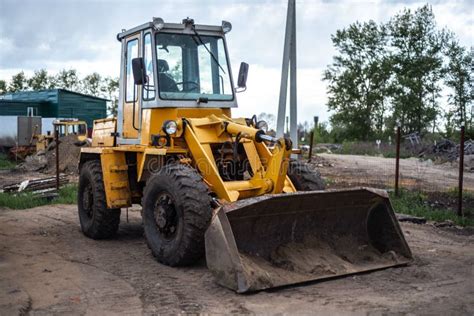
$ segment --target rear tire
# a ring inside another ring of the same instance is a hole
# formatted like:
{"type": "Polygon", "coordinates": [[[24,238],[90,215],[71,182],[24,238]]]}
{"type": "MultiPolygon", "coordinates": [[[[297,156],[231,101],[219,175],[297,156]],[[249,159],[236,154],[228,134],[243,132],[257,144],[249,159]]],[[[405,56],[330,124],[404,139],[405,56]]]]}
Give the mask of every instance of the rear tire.
{"type": "Polygon", "coordinates": [[[287,173],[291,180],[297,191],[308,191],[325,190],[325,184],[320,174],[317,170],[312,170],[309,165],[303,162],[296,160],[291,159],[289,164],[287,173]]]}
{"type": "Polygon", "coordinates": [[[170,164],[163,167],[157,174],[150,178],[145,187],[142,203],[144,229],[149,248],[158,261],[169,266],[180,266],[192,264],[204,255],[204,235],[212,217],[211,199],[207,187],[196,170],[181,164],[170,164]]]}
{"type": "Polygon", "coordinates": [[[121,210],[119,209],[108,209],[106,203],[106,199],[103,181],[102,170],[100,162],[96,160],[85,162],[82,167],[80,173],[78,195],[78,211],[81,228],[84,235],[93,239],[100,239],[109,238],[115,235],[119,227],[121,210]]]}

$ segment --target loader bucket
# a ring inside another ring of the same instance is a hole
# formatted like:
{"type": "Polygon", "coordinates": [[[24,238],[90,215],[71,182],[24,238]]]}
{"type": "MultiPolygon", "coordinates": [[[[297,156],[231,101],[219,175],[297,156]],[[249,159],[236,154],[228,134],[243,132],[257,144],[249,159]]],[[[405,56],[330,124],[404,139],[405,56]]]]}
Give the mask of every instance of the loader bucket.
{"type": "Polygon", "coordinates": [[[301,192],[289,194],[266,195],[239,201],[225,205],[218,209],[205,235],[207,265],[218,283],[240,293],[357,273],[407,264],[412,260],[412,255],[395,216],[386,191],[368,188],[344,190],[301,192]]]}

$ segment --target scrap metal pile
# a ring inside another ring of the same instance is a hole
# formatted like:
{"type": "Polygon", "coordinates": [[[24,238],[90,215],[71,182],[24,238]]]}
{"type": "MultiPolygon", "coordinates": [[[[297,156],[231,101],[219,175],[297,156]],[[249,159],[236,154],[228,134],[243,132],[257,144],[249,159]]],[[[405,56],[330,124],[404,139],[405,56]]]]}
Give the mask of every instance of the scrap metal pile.
{"type": "MultiPolygon", "coordinates": [[[[15,194],[13,193],[26,192],[30,192],[39,197],[54,197],[57,195],[56,188],[56,177],[47,177],[49,178],[34,179],[30,179],[19,182],[13,184],[5,185],[0,192],[10,193],[15,194]]],[[[68,183],[69,179],[64,175],[60,175],[59,179],[59,183],[61,186],[68,183]]]]}
{"type": "MultiPolygon", "coordinates": [[[[459,157],[460,149],[460,145],[455,143],[452,141],[447,139],[443,139],[431,147],[430,153],[444,158],[449,161],[456,161],[459,157]]],[[[464,155],[474,155],[474,141],[470,139],[464,142],[464,155]]]]}

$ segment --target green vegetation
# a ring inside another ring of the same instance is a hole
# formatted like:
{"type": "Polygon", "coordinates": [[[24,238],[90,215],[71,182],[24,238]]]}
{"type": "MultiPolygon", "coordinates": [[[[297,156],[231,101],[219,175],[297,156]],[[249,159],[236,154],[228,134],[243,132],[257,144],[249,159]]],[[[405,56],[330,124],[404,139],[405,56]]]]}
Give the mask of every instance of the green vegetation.
{"type": "Polygon", "coordinates": [[[335,184],[336,183],[334,179],[328,177],[324,177],[323,179],[325,183],[326,186],[329,187],[335,184]]]}
{"type": "MultiPolygon", "coordinates": [[[[386,144],[381,144],[380,149],[376,146],[375,142],[343,142],[341,148],[337,150],[332,150],[336,154],[358,155],[377,156],[382,156],[386,158],[396,158],[396,147],[393,143],[392,145],[386,144]]],[[[401,146],[400,151],[400,158],[418,157],[418,152],[413,150],[409,147],[401,146]]]]}
{"type": "MultiPolygon", "coordinates": [[[[457,187],[453,187],[455,188],[452,188],[446,192],[447,196],[456,199],[458,198],[458,194],[459,190],[457,187]]],[[[466,200],[470,200],[474,201],[474,193],[469,191],[464,191],[463,189],[463,199],[466,200]]]]}
{"type": "Polygon", "coordinates": [[[399,213],[423,217],[429,220],[441,222],[440,221],[450,220],[455,224],[461,226],[474,226],[474,219],[470,216],[471,214],[469,210],[465,210],[465,217],[463,218],[456,215],[454,210],[444,208],[444,209],[431,206],[428,195],[420,192],[415,192],[402,190],[397,198],[394,193],[390,194],[391,201],[395,211],[399,213]]]}
{"type": "Polygon", "coordinates": [[[337,54],[333,57],[333,61],[326,69],[323,78],[327,83],[328,107],[332,112],[330,119],[332,128],[330,133],[335,142],[346,140],[358,140],[363,141],[379,139],[387,140],[389,135],[393,135],[394,128],[400,123],[403,135],[414,132],[424,133],[434,133],[442,128],[444,137],[451,137],[458,130],[460,125],[465,124],[467,134],[472,136],[474,128],[469,107],[473,99],[471,69],[473,57],[468,48],[461,46],[455,34],[437,25],[431,6],[427,4],[415,10],[405,9],[395,15],[387,23],[377,23],[373,21],[353,23],[333,34],[331,38],[337,54]],[[443,108],[441,100],[443,87],[449,92],[447,109],[443,108]]]}
{"type": "Polygon", "coordinates": [[[44,205],[53,204],[76,204],[77,198],[77,184],[71,184],[60,188],[58,197],[52,199],[42,198],[38,197],[33,194],[29,192],[15,194],[9,193],[0,193],[0,207],[5,207],[13,209],[26,209],[44,205]]]}
{"type": "Polygon", "coordinates": [[[77,184],[70,184],[60,188],[59,195],[57,198],[52,201],[55,204],[76,204],[77,202],[77,188],[78,190],[77,184]]]}
{"type": "Polygon", "coordinates": [[[9,160],[5,154],[0,154],[0,170],[11,169],[15,167],[16,165],[15,163],[9,160]]]}

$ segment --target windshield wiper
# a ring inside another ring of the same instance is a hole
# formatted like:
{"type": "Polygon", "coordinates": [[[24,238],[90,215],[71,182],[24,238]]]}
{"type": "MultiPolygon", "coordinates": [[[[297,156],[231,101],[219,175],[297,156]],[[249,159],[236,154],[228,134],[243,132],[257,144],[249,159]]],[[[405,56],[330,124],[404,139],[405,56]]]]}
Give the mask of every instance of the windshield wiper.
{"type": "MultiPolygon", "coordinates": [[[[201,37],[197,32],[194,26],[192,28],[194,32],[194,33],[201,43],[205,48],[208,52],[216,64],[217,64],[224,74],[226,74],[225,70],[223,68],[219,63],[217,58],[215,56],[208,48],[203,41],[201,37]]],[[[194,40],[194,37],[193,38],[194,40]]]]}

